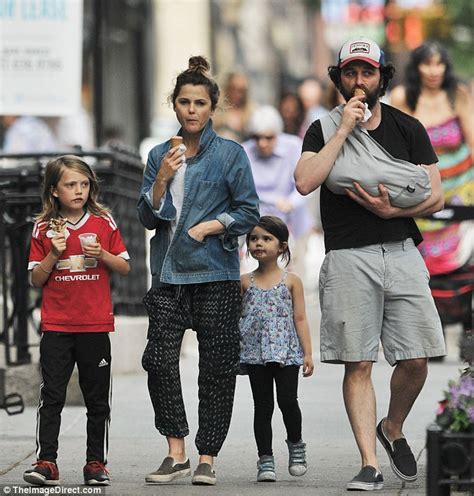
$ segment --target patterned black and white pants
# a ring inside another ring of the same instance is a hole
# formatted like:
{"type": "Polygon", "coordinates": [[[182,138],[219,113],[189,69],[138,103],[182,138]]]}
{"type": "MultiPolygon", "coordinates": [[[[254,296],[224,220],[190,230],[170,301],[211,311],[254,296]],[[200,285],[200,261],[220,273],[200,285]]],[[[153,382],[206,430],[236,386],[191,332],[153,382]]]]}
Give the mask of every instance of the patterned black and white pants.
{"type": "Polygon", "coordinates": [[[182,394],[179,367],[180,350],[185,330],[191,328],[196,332],[199,345],[199,375],[198,379],[199,393],[198,431],[195,442],[200,455],[217,456],[228,432],[232,413],[236,378],[239,368],[240,339],[239,324],[241,305],[240,281],[221,281],[208,283],[170,286],[150,289],[143,300],[149,317],[148,342],[142,360],[143,367],[148,373],[148,387],[155,414],[155,426],[163,436],[184,438],[189,432],[182,394]]]}

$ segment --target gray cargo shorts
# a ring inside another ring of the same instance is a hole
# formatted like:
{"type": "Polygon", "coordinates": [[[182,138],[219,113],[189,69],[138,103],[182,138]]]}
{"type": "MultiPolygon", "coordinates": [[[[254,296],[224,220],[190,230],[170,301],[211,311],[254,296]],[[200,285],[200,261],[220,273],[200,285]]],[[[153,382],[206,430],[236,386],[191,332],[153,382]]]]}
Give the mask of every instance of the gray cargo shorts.
{"type": "Polygon", "coordinates": [[[384,243],[351,249],[331,250],[325,257],[320,272],[319,287],[321,310],[321,361],[335,363],[369,361],[377,361],[379,345],[381,341],[386,360],[393,366],[400,360],[441,356],[446,354],[445,346],[441,323],[429,287],[429,274],[425,264],[412,239],[408,237],[406,241],[384,243]]]}

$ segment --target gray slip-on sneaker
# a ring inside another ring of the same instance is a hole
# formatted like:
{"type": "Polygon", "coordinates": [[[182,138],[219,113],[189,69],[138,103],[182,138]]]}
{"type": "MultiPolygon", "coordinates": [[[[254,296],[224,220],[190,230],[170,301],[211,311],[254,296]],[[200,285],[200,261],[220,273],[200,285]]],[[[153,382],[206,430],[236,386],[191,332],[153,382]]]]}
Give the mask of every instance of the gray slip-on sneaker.
{"type": "Polygon", "coordinates": [[[192,479],[192,485],[216,485],[216,475],[212,468],[210,464],[206,463],[200,463],[194,472],[192,479]]]}
{"type": "Polygon", "coordinates": [[[167,483],[179,478],[185,477],[191,475],[190,463],[189,459],[182,463],[175,463],[173,457],[166,457],[163,461],[160,466],[156,471],[146,475],[145,480],[148,483],[167,483]]]}

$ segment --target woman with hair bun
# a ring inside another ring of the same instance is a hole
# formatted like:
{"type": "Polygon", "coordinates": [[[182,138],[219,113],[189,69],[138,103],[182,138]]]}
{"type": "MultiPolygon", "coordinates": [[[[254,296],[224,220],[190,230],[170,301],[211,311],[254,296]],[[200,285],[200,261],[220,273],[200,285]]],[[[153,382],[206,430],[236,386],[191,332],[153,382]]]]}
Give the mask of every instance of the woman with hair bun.
{"type": "Polygon", "coordinates": [[[220,450],[228,431],[232,411],[236,378],[239,368],[239,323],[241,300],[238,237],[247,233],[259,221],[258,200],[248,158],[240,145],[216,135],[211,118],[218,103],[220,90],[209,72],[210,66],[203,56],[190,57],[188,68],[179,74],[174,88],[169,98],[181,126],[177,140],[169,140],[153,148],[149,154],[137,208],[141,222],[148,229],[156,231],[151,243],[150,265],[153,285],[143,300],[149,316],[148,342],[141,361],[148,374],[148,387],[155,414],[155,426],[168,442],[168,454],[158,469],[146,476],[146,483],[166,483],[191,474],[184,439],[189,433],[182,395],[179,368],[180,349],[185,330],[191,328],[196,332],[199,345],[199,425],[195,441],[199,454],[199,463],[192,477],[192,483],[198,485],[213,485],[217,482],[212,461],[220,450]]]}

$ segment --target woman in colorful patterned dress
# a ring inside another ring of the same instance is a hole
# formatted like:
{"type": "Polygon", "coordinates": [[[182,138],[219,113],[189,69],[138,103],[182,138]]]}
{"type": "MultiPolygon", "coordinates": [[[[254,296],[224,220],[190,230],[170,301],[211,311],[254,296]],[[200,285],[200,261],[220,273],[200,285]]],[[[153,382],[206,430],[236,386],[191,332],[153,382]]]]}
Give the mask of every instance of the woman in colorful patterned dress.
{"type": "MultiPolygon", "coordinates": [[[[473,102],[468,90],[453,74],[451,62],[444,47],[436,42],[427,42],[412,51],[406,69],[405,85],[396,87],[391,94],[391,104],[420,120],[426,128],[438,157],[446,208],[450,206],[472,206],[474,202],[473,136],[472,123],[473,102]]],[[[474,245],[474,220],[455,222],[437,220],[419,219],[417,223],[425,239],[419,247],[431,276],[431,287],[443,324],[463,322],[465,340],[472,336],[472,292],[474,285],[473,249],[474,245]]]]}

